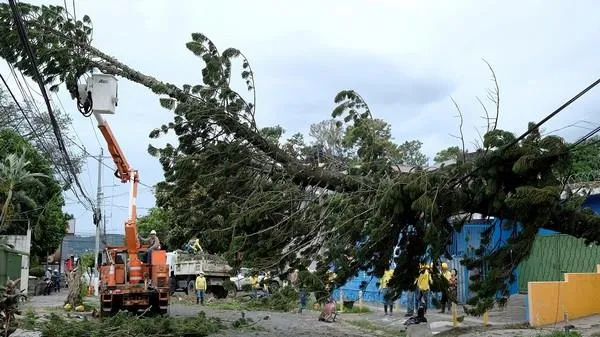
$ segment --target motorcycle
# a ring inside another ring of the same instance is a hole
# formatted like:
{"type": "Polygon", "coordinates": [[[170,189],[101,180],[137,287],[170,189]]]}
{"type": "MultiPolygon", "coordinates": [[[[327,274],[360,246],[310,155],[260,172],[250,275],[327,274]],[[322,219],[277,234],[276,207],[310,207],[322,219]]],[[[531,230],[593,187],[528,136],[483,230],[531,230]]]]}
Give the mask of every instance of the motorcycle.
{"type": "Polygon", "coordinates": [[[55,289],[55,285],[53,280],[51,279],[46,278],[44,281],[43,295],[50,295],[53,290],[55,289]]]}

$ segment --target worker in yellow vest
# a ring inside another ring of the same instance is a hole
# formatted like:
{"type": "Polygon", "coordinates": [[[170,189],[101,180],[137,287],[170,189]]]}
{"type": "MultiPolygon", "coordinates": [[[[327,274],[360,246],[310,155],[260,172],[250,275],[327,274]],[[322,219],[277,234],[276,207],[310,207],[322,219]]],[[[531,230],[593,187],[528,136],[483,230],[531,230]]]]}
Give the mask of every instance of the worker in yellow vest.
{"type": "Polygon", "coordinates": [[[446,306],[448,306],[448,310],[450,313],[450,309],[451,303],[449,300],[450,282],[451,282],[452,274],[448,267],[448,264],[444,262],[444,263],[441,264],[441,272],[442,276],[448,283],[442,290],[441,309],[440,313],[444,314],[446,309],[446,306]]]}
{"type": "Polygon", "coordinates": [[[419,307],[423,307],[423,312],[426,313],[428,305],[429,299],[430,287],[432,283],[432,277],[430,273],[430,269],[431,269],[430,265],[422,264],[420,268],[420,273],[418,277],[415,282],[417,286],[419,293],[418,299],[419,307]]]}
{"type": "Polygon", "coordinates": [[[388,315],[388,306],[390,315],[393,313],[393,304],[392,293],[388,287],[388,284],[393,275],[394,271],[392,270],[386,270],[383,275],[380,281],[380,291],[383,296],[384,315],[388,315]]]}
{"type": "Polygon", "coordinates": [[[195,281],[195,285],[197,298],[197,304],[199,303],[203,305],[204,305],[204,301],[205,293],[207,289],[207,284],[206,279],[203,271],[199,272],[197,277],[195,281]]]}

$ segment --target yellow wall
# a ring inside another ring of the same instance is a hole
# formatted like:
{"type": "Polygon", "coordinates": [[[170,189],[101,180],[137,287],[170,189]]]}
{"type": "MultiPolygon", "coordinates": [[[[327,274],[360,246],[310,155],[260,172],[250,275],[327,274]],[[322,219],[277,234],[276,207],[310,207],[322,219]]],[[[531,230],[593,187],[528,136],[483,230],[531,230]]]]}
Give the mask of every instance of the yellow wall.
{"type": "Polygon", "coordinates": [[[574,319],[596,314],[600,314],[600,265],[598,265],[596,273],[564,273],[565,282],[528,282],[528,289],[529,322],[531,326],[540,326],[552,324],[563,321],[566,313],[569,319],[574,319]]]}

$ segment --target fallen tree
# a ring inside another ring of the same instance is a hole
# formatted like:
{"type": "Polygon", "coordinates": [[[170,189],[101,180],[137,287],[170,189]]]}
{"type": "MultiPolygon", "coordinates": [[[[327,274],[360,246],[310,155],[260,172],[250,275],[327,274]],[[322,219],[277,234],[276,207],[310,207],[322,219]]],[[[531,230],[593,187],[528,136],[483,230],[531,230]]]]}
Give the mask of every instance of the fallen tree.
{"type": "MultiPolygon", "coordinates": [[[[520,140],[510,132],[497,129],[495,121],[488,126],[480,148],[469,154],[462,147],[455,163],[432,171],[419,168],[406,172],[399,169],[401,148],[392,142],[388,124],[374,117],[366,102],[354,91],[344,90],[334,98],[338,106],[331,115],[345,132],[344,145],[350,154],[338,165],[322,165],[321,160],[312,161],[298,136],[281,143],[282,130],[275,128],[259,129],[254,120],[256,101],[246,100],[229,86],[236,58],[242,61],[241,77],[246,81],[250,94],[254,92],[254,77],[249,62],[239,50],[230,48],[220,52],[214,43],[202,34],[194,33],[186,47],[204,62],[201,84],[178,87],[137,71],[90,45],[91,21],[87,16],[77,22],[57,6],[34,6],[20,2],[19,7],[45,83],[55,90],[63,82],[75,98],[78,77],[95,69],[131,80],[162,96],[160,104],[174,113],[174,121],[151,132],[151,139],[172,131],[178,136],[178,144],[158,149],[150,146],[148,151],[159,158],[165,172],[165,181],[157,185],[157,204],[173,216],[173,241],[182,240],[192,234],[202,233],[209,251],[228,253],[231,258],[244,252],[244,257],[263,267],[289,264],[302,267],[311,259],[319,261],[317,273],[324,276],[330,265],[336,265],[336,281],[339,285],[362,268],[380,276],[392,260],[392,247],[398,243],[402,250],[390,286],[402,291],[412,285],[424,256],[436,261],[447,255],[447,243],[452,234],[475,214],[502,219],[514,230],[506,246],[491,250],[485,248],[490,232],[482,239],[483,247],[464,260],[468,267],[487,270],[471,286],[477,297],[470,300],[474,314],[483,312],[508,293],[507,286],[518,263],[529,254],[536,233],[541,226],[597,243],[600,239],[600,217],[581,207],[583,198],[574,194],[564,182],[571,168],[571,149],[560,136],[542,136],[532,123],[527,136],[520,140]]],[[[1,4],[0,9],[0,56],[34,79],[36,74],[17,34],[9,5],[1,4]]]]}

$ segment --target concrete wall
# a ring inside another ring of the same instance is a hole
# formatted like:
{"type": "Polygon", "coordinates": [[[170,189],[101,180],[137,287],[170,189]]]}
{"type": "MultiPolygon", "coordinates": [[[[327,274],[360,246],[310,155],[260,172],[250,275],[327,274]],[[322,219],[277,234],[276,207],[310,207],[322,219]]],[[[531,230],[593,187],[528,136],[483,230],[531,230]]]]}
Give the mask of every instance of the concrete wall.
{"type": "Polygon", "coordinates": [[[8,244],[13,245],[15,250],[24,253],[21,258],[21,272],[20,289],[27,292],[28,288],[29,273],[29,269],[31,240],[31,228],[29,228],[26,235],[9,235],[3,236],[8,244]]]}
{"type": "Polygon", "coordinates": [[[553,324],[563,321],[567,314],[569,319],[574,319],[593,315],[600,314],[600,276],[600,265],[598,265],[596,273],[564,273],[565,280],[557,282],[529,282],[528,287],[528,300],[529,322],[531,326],[541,326],[553,324]]]}

